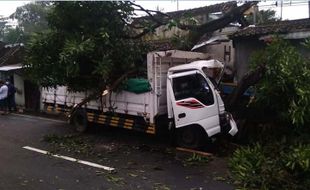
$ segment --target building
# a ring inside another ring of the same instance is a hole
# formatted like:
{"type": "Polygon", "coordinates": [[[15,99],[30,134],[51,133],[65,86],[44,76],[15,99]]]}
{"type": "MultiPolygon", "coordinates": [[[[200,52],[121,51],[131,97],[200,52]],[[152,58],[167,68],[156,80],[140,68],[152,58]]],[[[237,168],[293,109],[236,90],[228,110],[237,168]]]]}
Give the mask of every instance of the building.
{"type": "Polygon", "coordinates": [[[24,44],[6,44],[0,41],[0,80],[9,80],[13,83],[17,90],[17,92],[15,95],[15,100],[18,107],[22,109],[26,108],[30,110],[39,110],[40,106],[40,94],[39,87],[28,80],[24,76],[24,71],[22,65],[24,58],[24,44]]]}
{"type": "Polygon", "coordinates": [[[306,39],[310,37],[310,19],[300,19],[298,20],[292,20],[271,22],[271,23],[254,26],[250,26],[233,33],[230,37],[233,41],[233,45],[235,49],[235,74],[237,81],[240,81],[243,76],[249,69],[250,60],[252,55],[256,52],[266,47],[268,41],[277,36],[290,41],[300,52],[306,56],[310,56],[310,52],[301,44],[306,39]]]}
{"type": "Polygon", "coordinates": [[[10,80],[14,85],[17,89],[17,93],[15,94],[15,98],[16,104],[20,107],[25,107],[25,95],[24,82],[23,73],[21,69],[22,67],[22,58],[24,50],[24,48],[23,44],[16,44],[6,45],[5,43],[1,42],[0,43],[0,79],[3,80],[10,80]]]}

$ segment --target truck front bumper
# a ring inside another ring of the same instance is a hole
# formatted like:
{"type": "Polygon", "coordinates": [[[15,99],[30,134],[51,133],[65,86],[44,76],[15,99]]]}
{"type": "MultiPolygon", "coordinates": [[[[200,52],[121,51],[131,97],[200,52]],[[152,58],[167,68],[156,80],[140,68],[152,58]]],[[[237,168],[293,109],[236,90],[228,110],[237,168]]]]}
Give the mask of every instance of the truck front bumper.
{"type": "Polygon", "coordinates": [[[231,114],[227,112],[224,113],[220,115],[220,120],[221,132],[224,133],[228,133],[232,136],[234,136],[238,131],[238,129],[236,123],[233,118],[231,114]]]}

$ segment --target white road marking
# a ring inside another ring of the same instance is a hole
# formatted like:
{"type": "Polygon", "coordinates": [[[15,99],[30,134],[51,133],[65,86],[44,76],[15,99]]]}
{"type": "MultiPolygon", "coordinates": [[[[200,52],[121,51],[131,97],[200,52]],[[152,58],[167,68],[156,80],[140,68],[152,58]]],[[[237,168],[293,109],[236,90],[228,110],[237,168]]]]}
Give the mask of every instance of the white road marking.
{"type": "Polygon", "coordinates": [[[28,150],[44,154],[49,155],[54,157],[59,158],[70,161],[86,165],[93,167],[99,168],[102,169],[109,171],[113,171],[116,169],[114,168],[113,168],[105,166],[90,162],[76,159],[71,157],[59,155],[57,154],[51,154],[50,152],[43,150],[35,148],[28,146],[24,146],[23,148],[28,150]]]}

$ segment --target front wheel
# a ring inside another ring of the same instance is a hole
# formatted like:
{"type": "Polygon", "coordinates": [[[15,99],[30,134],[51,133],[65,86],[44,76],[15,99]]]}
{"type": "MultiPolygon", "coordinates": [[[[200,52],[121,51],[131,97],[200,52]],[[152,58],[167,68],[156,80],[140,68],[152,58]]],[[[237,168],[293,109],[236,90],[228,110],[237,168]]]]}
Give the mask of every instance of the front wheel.
{"type": "Polygon", "coordinates": [[[76,131],[81,133],[86,131],[87,130],[88,124],[87,115],[85,110],[77,110],[74,114],[72,118],[71,123],[74,127],[74,128],[76,131]]]}
{"type": "Polygon", "coordinates": [[[185,148],[196,149],[200,148],[205,145],[206,139],[205,140],[206,135],[204,131],[200,127],[194,126],[187,126],[189,127],[184,127],[177,129],[177,144],[180,146],[185,148]]]}

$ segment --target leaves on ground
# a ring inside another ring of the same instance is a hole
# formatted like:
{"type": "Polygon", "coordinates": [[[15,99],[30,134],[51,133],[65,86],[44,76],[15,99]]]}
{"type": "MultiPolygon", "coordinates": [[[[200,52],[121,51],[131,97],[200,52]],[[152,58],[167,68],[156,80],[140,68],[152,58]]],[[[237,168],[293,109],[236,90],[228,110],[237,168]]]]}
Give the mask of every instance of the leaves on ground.
{"type": "Polygon", "coordinates": [[[164,184],[160,183],[154,183],[153,188],[155,190],[170,190],[170,188],[164,184]]]}
{"type": "Polygon", "coordinates": [[[125,178],[115,176],[110,174],[106,174],[105,177],[106,180],[118,186],[122,186],[126,184],[125,180],[123,179],[125,178]]]}

